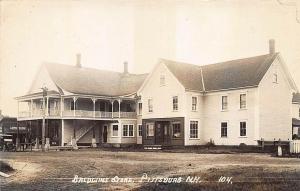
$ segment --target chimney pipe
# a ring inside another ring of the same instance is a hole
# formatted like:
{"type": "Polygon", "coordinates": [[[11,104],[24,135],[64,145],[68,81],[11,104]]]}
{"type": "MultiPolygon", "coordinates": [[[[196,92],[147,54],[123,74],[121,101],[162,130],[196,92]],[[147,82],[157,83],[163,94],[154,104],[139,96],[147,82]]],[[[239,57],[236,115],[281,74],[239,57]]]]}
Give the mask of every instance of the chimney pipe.
{"type": "Polygon", "coordinates": [[[274,54],[275,52],[275,40],[274,39],[270,39],[269,42],[269,54],[274,54]]]}
{"type": "Polygon", "coordinates": [[[124,74],[128,74],[128,64],[125,60],[124,65],[124,71],[123,72],[124,74]]]}
{"type": "Polygon", "coordinates": [[[81,64],[81,54],[76,54],[76,67],[81,68],[82,67],[81,64]]]}

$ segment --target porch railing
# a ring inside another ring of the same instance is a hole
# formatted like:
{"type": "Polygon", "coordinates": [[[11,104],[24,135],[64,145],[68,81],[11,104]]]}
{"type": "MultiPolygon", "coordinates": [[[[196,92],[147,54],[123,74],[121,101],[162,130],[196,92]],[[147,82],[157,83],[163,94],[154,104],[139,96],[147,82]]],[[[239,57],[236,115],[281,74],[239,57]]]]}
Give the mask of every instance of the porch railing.
{"type": "Polygon", "coordinates": [[[49,109],[49,116],[60,116],[60,110],[56,109],[49,109]]]}
{"type": "Polygon", "coordinates": [[[95,117],[98,118],[112,118],[112,112],[99,111],[95,111],[95,117]]]}
{"type": "Polygon", "coordinates": [[[18,115],[18,117],[24,118],[29,117],[31,117],[31,115],[30,111],[20,111],[18,115]]]}
{"type": "MultiPolygon", "coordinates": [[[[75,117],[74,114],[74,110],[64,110],[63,113],[63,117],[74,117],[85,118],[83,117],[90,118],[120,118],[118,117],[123,118],[134,119],[136,116],[136,112],[115,112],[99,111],[81,110],[75,110],[75,117]]],[[[19,116],[20,118],[33,117],[42,117],[43,115],[43,111],[42,109],[40,110],[33,110],[31,115],[30,111],[23,111],[19,112],[19,116]]],[[[48,116],[55,117],[59,117],[61,113],[59,109],[49,109],[48,114],[48,116]]]]}
{"type": "Polygon", "coordinates": [[[94,115],[94,111],[80,110],[75,110],[75,116],[78,117],[93,117],[94,115]]]}

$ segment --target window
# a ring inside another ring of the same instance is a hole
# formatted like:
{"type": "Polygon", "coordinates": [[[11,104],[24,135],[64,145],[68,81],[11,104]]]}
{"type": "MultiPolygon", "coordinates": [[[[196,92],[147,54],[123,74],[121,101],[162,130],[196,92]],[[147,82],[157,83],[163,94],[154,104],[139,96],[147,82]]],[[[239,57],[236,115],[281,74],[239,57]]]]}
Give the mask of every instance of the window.
{"type": "Polygon", "coordinates": [[[154,136],[154,124],[152,123],[150,123],[146,125],[146,133],[147,137],[154,136]]]}
{"type": "Polygon", "coordinates": [[[245,109],[246,107],[246,94],[240,94],[240,109],[245,109]]]}
{"type": "Polygon", "coordinates": [[[181,137],[181,132],[180,123],[178,122],[174,123],[172,125],[173,134],[173,138],[177,138],[181,137]]]}
{"type": "Polygon", "coordinates": [[[240,136],[246,136],[246,122],[240,122],[240,136]]]}
{"type": "Polygon", "coordinates": [[[197,97],[192,97],[192,111],[196,111],[197,109],[197,97]]]}
{"type": "Polygon", "coordinates": [[[113,131],[112,136],[118,136],[118,125],[113,125],[113,131]]]}
{"type": "Polygon", "coordinates": [[[142,103],[138,103],[138,114],[141,115],[142,113],[142,103]]]}
{"type": "Polygon", "coordinates": [[[178,109],[178,96],[174,96],[173,99],[173,111],[177,111],[178,109]]]}
{"type": "Polygon", "coordinates": [[[142,136],[142,125],[138,125],[138,136],[142,136]]]}
{"type": "Polygon", "coordinates": [[[153,112],[153,100],[152,99],[148,99],[148,112],[153,112]]]}
{"type": "Polygon", "coordinates": [[[227,110],[228,108],[228,96],[222,96],[222,110],[227,110]]]}
{"type": "Polygon", "coordinates": [[[133,125],[123,125],[123,136],[126,137],[133,137],[133,125]]]}
{"type": "Polygon", "coordinates": [[[274,83],[278,83],[278,75],[279,74],[275,73],[273,75],[273,81],[274,83]]]}
{"type": "Polygon", "coordinates": [[[70,101],[70,110],[74,110],[75,109],[74,106],[74,101],[72,101],[74,100],[70,101]]]}
{"type": "Polygon", "coordinates": [[[190,138],[198,138],[198,121],[190,121],[190,138]]]}
{"type": "Polygon", "coordinates": [[[227,137],[227,122],[222,122],[221,125],[221,137],[227,137]]]}
{"type": "MultiPolygon", "coordinates": [[[[300,107],[299,109],[299,119],[300,117],[300,107]]],[[[299,129],[300,129],[300,128],[299,127],[299,129]]]]}
{"type": "Polygon", "coordinates": [[[165,84],[165,75],[161,74],[160,77],[160,86],[164,86],[165,84]]]}

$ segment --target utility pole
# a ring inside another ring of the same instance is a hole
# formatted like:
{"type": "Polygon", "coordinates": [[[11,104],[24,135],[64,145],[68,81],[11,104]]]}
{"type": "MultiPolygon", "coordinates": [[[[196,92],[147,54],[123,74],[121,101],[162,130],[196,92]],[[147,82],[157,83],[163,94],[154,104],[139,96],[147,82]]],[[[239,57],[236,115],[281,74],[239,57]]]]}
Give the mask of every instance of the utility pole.
{"type": "Polygon", "coordinates": [[[42,151],[45,151],[45,98],[47,95],[47,89],[48,91],[47,87],[43,87],[41,88],[43,92],[43,112],[42,127],[42,151]]]}

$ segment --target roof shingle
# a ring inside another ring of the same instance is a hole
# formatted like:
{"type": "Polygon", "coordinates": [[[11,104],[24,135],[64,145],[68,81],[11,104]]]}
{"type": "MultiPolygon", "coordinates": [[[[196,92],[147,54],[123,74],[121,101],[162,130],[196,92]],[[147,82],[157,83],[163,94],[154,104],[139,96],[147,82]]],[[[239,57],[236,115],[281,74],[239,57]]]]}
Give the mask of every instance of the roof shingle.
{"type": "Polygon", "coordinates": [[[117,72],[86,68],[81,68],[74,66],[58,64],[45,64],[51,78],[57,86],[71,93],[78,94],[85,94],[103,96],[121,96],[130,94],[135,93],[142,84],[147,75],[148,74],[125,74],[117,72]]]}
{"type": "Polygon", "coordinates": [[[271,65],[278,54],[270,54],[235,60],[213,64],[200,66],[198,65],[184,64],[168,60],[164,60],[165,64],[169,69],[182,84],[187,90],[203,91],[214,91],[228,89],[234,89],[238,88],[247,87],[257,86],[271,65]],[[203,84],[202,86],[202,78],[203,80],[203,84]],[[203,86],[204,85],[205,90],[203,89],[203,86]]]}

